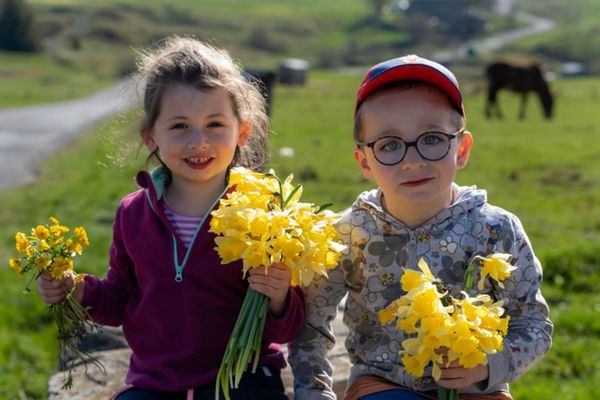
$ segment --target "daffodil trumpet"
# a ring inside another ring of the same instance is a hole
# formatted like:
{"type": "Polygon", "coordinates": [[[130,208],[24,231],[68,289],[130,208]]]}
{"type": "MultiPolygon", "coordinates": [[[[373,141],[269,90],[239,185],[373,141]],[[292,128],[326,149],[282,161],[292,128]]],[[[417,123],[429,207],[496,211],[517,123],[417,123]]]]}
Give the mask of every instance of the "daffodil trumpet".
{"type": "MultiPolygon", "coordinates": [[[[444,288],[444,284],[433,275],[424,259],[419,260],[418,265],[419,271],[405,269],[400,279],[401,287],[406,293],[378,313],[379,320],[384,325],[396,320],[396,328],[417,336],[402,341],[402,362],[407,372],[416,377],[422,377],[427,366],[431,364],[433,378],[438,381],[441,377],[441,365],[447,366],[455,362],[466,369],[487,364],[487,355],[503,350],[503,337],[507,334],[509,318],[505,313],[502,301],[493,301],[489,295],[481,294],[469,295],[473,281],[474,265],[481,267],[477,288],[482,291],[486,277],[496,280],[498,285],[502,286],[501,281],[507,278],[515,268],[509,262],[510,254],[493,254],[487,257],[476,256],[468,266],[465,275],[462,292],[454,297],[444,288]]],[[[457,389],[438,388],[438,400],[455,400],[459,398],[457,389]]]]}
{"type": "MultiPolygon", "coordinates": [[[[73,257],[81,255],[85,247],[89,245],[87,234],[83,226],[74,228],[72,237],[65,236],[71,229],[62,225],[55,217],[50,217],[48,223],[44,225],[39,225],[31,229],[29,236],[19,231],[15,236],[17,255],[9,260],[9,267],[22,277],[29,274],[30,278],[23,292],[29,293],[31,283],[45,273],[49,274],[53,279],[61,280],[70,277],[76,282],[80,281],[85,275],[75,273],[73,257]]],[[[72,371],[75,366],[82,363],[87,367],[90,363],[103,370],[102,364],[94,357],[78,348],[80,340],[91,331],[99,331],[99,326],[90,321],[87,310],[76,301],[72,296],[74,289],[73,287],[62,300],[47,307],[49,313],[55,321],[58,331],[58,337],[62,356],[62,367],[66,375],[61,389],[71,389],[73,382],[72,371]]]]}
{"type": "MultiPolygon", "coordinates": [[[[218,235],[215,239],[216,249],[224,265],[242,259],[243,278],[250,268],[265,267],[268,274],[268,267],[274,263],[283,263],[291,269],[291,285],[308,285],[316,274],[326,276],[327,270],[335,267],[345,246],[337,242],[337,235],[333,223],[339,219],[338,215],[325,209],[328,205],[319,207],[313,204],[300,202],[302,186],[292,186],[293,174],[289,176],[282,182],[272,170],[265,174],[235,166],[230,172],[229,185],[236,187],[220,203],[219,207],[211,213],[210,231],[218,235]]],[[[226,399],[230,399],[230,390],[238,387],[243,374],[252,361],[252,372],[256,371],[259,361],[262,337],[268,309],[268,297],[248,289],[224,354],[216,379],[215,399],[219,400],[221,391],[226,399]]]]}

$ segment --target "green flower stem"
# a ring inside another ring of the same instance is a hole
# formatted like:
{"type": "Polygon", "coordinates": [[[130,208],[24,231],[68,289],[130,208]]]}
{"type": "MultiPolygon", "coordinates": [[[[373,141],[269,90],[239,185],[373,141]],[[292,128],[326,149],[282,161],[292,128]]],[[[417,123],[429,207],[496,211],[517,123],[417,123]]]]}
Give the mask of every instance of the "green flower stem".
{"type": "Polygon", "coordinates": [[[473,276],[473,268],[474,270],[473,262],[470,262],[467,267],[463,283],[463,290],[464,290],[468,292],[472,288],[473,276]]]}
{"type": "Polygon", "coordinates": [[[459,394],[457,389],[449,389],[438,387],[437,392],[437,400],[459,400],[459,394]]]}
{"type": "Polygon", "coordinates": [[[221,391],[226,400],[230,400],[230,389],[237,388],[245,371],[246,371],[251,359],[254,361],[252,372],[255,372],[260,356],[260,352],[265,321],[268,308],[268,297],[251,289],[248,289],[224,354],[217,376],[216,381],[215,400],[219,400],[221,391]]]}
{"type": "Polygon", "coordinates": [[[53,316],[58,329],[58,338],[61,349],[65,350],[70,353],[71,359],[64,362],[63,367],[67,375],[63,383],[62,389],[70,389],[72,386],[72,369],[81,362],[84,364],[87,371],[87,364],[92,364],[101,370],[105,371],[104,367],[97,358],[86,352],[81,351],[78,346],[80,341],[87,333],[88,329],[92,331],[101,329],[97,325],[89,320],[89,315],[86,309],[77,302],[72,296],[73,290],[61,301],[48,306],[48,310],[53,316]]]}

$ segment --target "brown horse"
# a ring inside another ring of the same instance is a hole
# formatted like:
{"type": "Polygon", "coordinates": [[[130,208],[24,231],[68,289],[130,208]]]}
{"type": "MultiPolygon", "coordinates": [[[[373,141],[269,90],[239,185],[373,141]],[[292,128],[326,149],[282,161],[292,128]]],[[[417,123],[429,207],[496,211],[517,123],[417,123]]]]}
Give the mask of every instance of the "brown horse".
{"type": "Polygon", "coordinates": [[[503,118],[497,100],[497,93],[500,89],[505,88],[517,93],[521,94],[521,101],[519,115],[520,120],[525,118],[525,110],[528,93],[532,91],[538,94],[543,109],[544,115],[547,119],[551,118],[553,113],[553,97],[545,80],[539,65],[533,64],[526,66],[516,66],[503,62],[497,62],[490,64],[487,68],[486,75],[488,84],[487,101],[485,111],[487,118],[491,118],[493,110],[498,118],[503,118]]]}

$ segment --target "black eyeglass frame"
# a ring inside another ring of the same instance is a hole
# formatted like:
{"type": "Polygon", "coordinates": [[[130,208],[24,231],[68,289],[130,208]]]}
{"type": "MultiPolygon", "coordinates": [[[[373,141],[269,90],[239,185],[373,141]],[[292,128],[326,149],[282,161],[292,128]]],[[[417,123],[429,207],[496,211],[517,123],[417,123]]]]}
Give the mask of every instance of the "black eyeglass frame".
{"type": "Polygon", "coordinates": [[[461,135],[466,129],[462,128],[457,131],[452,133],[448,133],[436,131],[430,131],[421,133],[416,139],[415,141],[408,142],[398,136],[388,135],[380,137],[371,142],[356,141],[357,148],[360,148],[364,146],[371,148],[373,155],[378,162],[383,165],[390,166],[396,165],[402,162],[406,156],[410,147],[414,147],[422,159],[429,161],[438,161],[444,158],[448,155],[451,145],[451,140],[461,135]],[[394,138],[402,141],[405,145],[405,151],[399,161],[392,163],[386,163],[381,161],[377,156],[374,149],[375,143],[383,139],[387,139],[388,138],[394,138]],[[434,159],[426,157],[420,152],[417,144],[420,138],[429,134],[439,134],[448,137],[448,146],[443,156],[434,159]]]}

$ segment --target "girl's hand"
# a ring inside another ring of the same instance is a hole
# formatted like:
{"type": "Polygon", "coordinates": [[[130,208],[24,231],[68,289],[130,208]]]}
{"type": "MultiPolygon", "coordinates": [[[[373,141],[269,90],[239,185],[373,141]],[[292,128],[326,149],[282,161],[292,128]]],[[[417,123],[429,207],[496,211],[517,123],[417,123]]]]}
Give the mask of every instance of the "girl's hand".
{"type": "Polygon", "coordinates": [[[447,362],[447,358],[444,353],[443,364],[440,365],[441,373],[440,381],[436,381],[436,384],[444,388],[451,389],[459,389],[468,387],[474,384],[486,380],[489,376],[488,365],[479,365],[469,369],[459,366],[458,361],[456,360],[446,367],[444,366],[447,362]]]}
{"type": "Polygon", "coordinates": [[[264,267],[250,269],[248,281],[250,288],[269,297],[269,309],[272,314],[277,317],[282,315],[286,308],[287,295],[290,287],[291,279],[291,271],[284,263],[273,263],[268,269],[268,273],[266,276],[264,267]]]}
{"type": "Polygon", "coordinates": [[[37,283],[38,293],[43,301],[48,304],[54,304],[60,301],[64,298],[66,292],[70,291],[77,284],[73,297],[80,304],[83,296],[85,281],[81,281],[76,284],[74,277],[71,275],[67,275],[61,280],[56,280],[51,278],[50,274],[44,273],[38,278],[37,283]]]}

